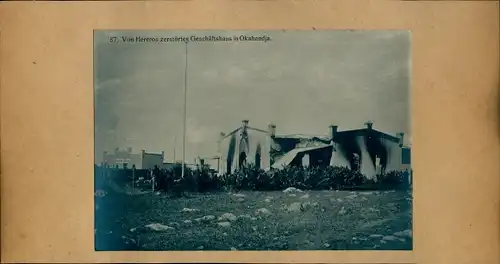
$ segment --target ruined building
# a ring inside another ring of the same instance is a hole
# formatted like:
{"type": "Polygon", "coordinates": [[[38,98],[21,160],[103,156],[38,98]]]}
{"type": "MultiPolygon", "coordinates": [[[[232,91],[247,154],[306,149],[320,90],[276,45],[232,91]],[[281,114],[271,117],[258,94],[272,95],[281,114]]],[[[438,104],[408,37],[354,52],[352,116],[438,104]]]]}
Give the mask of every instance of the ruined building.
{"type": "Polygon", "coordinates": [[[276,135],[276,125],[270,124],[266,130],[251,127],[248,120],[243,120],[240,126],[228,133],[221,133],[218,142],[217,164],[214,168],[220,173],[233,172],[239,168],[252,165],[265,170],[273,168],[279,169],[285,166],[345,166],[359,170],[368,177],[373,177],[378,173],[394,170],[403,170],[408,167],[409,161],[403,161],[403,151],[409,152],[409,148],[403,146],[404,133],[400,133],[395,136],[376,130],[371,122],[367,122],[361,129],[340,131],[337,125],[330,125],[326,136],[290,135],[276,135]]]}

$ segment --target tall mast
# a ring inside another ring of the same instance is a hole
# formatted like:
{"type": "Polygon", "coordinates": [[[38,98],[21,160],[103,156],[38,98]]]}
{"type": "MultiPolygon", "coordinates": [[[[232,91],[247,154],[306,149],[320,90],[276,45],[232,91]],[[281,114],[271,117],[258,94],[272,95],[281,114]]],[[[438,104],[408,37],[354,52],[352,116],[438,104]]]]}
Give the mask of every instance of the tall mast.
{"type": "Polygon", "coordinates": [[[188,43],[186,40],[185,45],[185,63],[184,84],[184,98],[183,119],[183,145],[182,150],[183,148],[182,155],[182,166],[181,177],[184,178],[185,172],[185,164],[186,156],[185,158],[186,144],[186,129],[187,109],[187,79],[188,59],[188,43]]]}

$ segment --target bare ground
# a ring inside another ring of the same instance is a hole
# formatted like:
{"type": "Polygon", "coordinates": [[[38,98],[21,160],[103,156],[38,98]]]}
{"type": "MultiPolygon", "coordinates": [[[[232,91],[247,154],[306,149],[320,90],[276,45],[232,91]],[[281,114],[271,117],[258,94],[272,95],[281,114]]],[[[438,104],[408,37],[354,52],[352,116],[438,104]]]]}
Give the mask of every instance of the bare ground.
{"type": "Polygon", "coordinates": [[[356,192],[340,191],[306,191],[301,193],[289,194],[281,192],[258,192],[191,194],[181,198],[173,198],[166,195],[145,194],[129,195],[111,192],[103,197],[96,197],[96,250],[326,250],[330,249],[337,250],[353,249],[358,250],[412,250],[412,211],[411,194],[406,191],[356,192]],[[151,224],[159,224],[166,230],[156,231],[145,226],[151,224]],[[235,216],[228,219],[217,219],[226,212],[235,216]]]}

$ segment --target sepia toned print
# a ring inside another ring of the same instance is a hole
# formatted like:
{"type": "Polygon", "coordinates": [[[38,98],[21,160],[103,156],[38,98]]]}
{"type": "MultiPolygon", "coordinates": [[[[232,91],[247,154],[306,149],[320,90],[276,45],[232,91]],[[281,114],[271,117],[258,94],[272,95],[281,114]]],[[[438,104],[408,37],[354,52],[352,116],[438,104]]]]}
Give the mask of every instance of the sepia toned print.
{"type": "Polygon", "coordinates": [[[359,31],[341,30],[307,31],[94,31],[95,213],[95,249],[100,251],[123,250],[413,250],[412,185],[410,107],[410,32],[387,30],[359,31]]]}

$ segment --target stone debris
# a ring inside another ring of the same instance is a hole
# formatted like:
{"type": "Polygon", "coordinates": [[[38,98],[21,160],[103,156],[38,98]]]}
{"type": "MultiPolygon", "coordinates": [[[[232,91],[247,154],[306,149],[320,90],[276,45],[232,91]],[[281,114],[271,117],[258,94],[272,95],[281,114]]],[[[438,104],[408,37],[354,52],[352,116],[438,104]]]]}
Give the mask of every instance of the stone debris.
{"type": "Polygon", "coordinates": [[[301,207],[301,211],[302,210],[304,211],[312,208],[316,208],[319,207],[319,203],[317,202],[304,202],[306,203],[302,203],[301,207]]]}
{"type": "Polygon", "coordinates": [[[267,197],[264,201],[268,203],[272,202],[270,201],[272,200],[268,198],[267,197]]]}
{"type": "Polygon", "coordinates": [[[233,247],[231,247],[230,250],[233,251],[237,251],[237,249],[233,247]]]}
{"type": "Polygon", "coordinates": [[[240,215],[239,214],[238,219],[250,219],[253,217],[247,214],[243,214],[245,215],[240,215]]]}
{"type": "Polygon", "coordinates": [[[146,227],[155,231],[161,231],[174,230],[174,228],[169,226],[164,225],[157,223],[152,223],[154,224],[149,224],[144,227],[146,227]]]}
{"type": "Polygon", "coordinates": [[[233,196],[240,197],[245,197],[246,195],[240,193],[236,193],[232,195],[235,195],[233,196]]]}
{"type": "Polygon", "coordinates": [[[194,219],[194,221],[201,222],[199,221],[206,222],[216,219],[216,217],[212,215],[208,215],[206,216],[202,216],[204,217],[194,219]]]}
{"type": "Polygon", "coordinates": [[[282,191],[285,193],[290,193],[303,192],[303,191],[294,187],[289,187],[284,190],[282,191]]]}
{"type": "Polygon", "coordinates": [[[231,225],[231,223],[226,221],[227,222],[221,222],[217,223],[219,226],[224,227],[230,227],[231,225]]]}
{"type": "Polygon", "coordinates": [[[308,204],[312,206],[313,207],[319,207],[319,203],[317,202],[307,202],[304,204],[308,204]]]}
{"type": "Polygon", "coordinates": [[[239,202],[243,202],[246,200],[243,198],[238,198],[237,201],[239,202]]]}
{"type": "Polygon", "coordinates": [[[257,209],[256,212],[257,215],[270,215],[272,214],[271,211],[267,210],[269,209],[263,208],[259,208],[261,209],[257,209]]]}
{"type": "Polygon", "coordinates": [[[103,197],[107,195],[107,192],[103,190],[96,190],[95,192],[95,196],[98,197],[103,197]]]}
{"type": "Polygon", "coordinates": [[[338,213],[338,215],[344,215],[346,212],[345,208],[343,207],[342,206],[338,213]]]}
{"type": "Polygon", "coordinates": [[[137,241],[133,239],[125,236],[121,236],[121,238],[125,244],[129,245],[133,245],[138,244],[135,242],[137,241]]]}
{"type": "Polygon", "coordinates": [[[300,197],[302,199],[308,199],[310,197],[309,194],[306,194],[300,197]]]}
{"type": "Polygon", "coordinates": [[[184,220],[183,222],[186,224],[192,224],[192,221],[190,220],[184,220]]]}
{"type": "Polygon", "coordinates": [[[348,199],[353,199],[359,197],[355,194],[353,194],[345,197],[348,199]]]}
{"type": "Polygon", "coordinates": [[[390,218],[380,218],[382,219],[378,220],[369,221],[363,224],[360,228],[365,229],[369,229],[378,226],[382,226],[393,220],[390,218]]]}
{"type": "Polygon", "coordinates": [[[384,236],[382,235],[377,234],[373,234],[368,237],[373,238],[381,238],[384,236]]]}
{"type": "Polygon", "coordinates": [[[265,199],[266,202],[270,202],[273,201],[274,197],[270,196],[266,196],[265,199]]]}
{"type": "Polygon", "coordinates": [[[324,247],[329,248],[331,245],[328,243],[324,243],[324,247]]]}
{"type": "Polygon", "coordinates": [[[394,236],[403,237],[412,237],[412,231],[410,230],[406,230],[402,231],[394,233],[394,236]]]}
{"type": "Polygon", "coordinates": [[[381,239],[388,241],[393,241],[397,239],[395,236],[385,236],[381,239]]]}
{"type": "Polygon", "coordinates": [[[291,212],[300,212],[302,208],[302,204],[298,202],[295,202],[293,203],[288,206],[285,207],[286,211],[291,212]]]}
{"type": "Polygon", "coordinates": [[[225,213],[219,217],[218,220],[219,221],[227,221],[225,220],[232,221],[236,221],[237,219],[237,218],[234,214],[230,213],[225,213]]]}
{"type": "Polygon", "coordinates": [[[201,210],[198,209],[184,208],[180,211],[183,212],[197,212],[201,210]]]}

